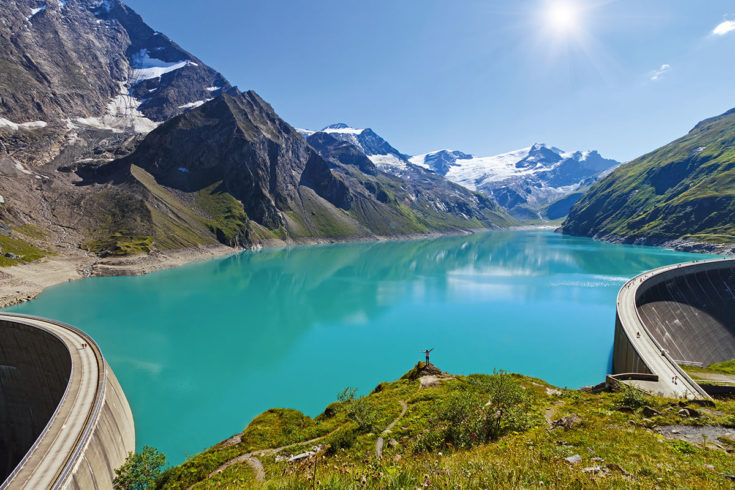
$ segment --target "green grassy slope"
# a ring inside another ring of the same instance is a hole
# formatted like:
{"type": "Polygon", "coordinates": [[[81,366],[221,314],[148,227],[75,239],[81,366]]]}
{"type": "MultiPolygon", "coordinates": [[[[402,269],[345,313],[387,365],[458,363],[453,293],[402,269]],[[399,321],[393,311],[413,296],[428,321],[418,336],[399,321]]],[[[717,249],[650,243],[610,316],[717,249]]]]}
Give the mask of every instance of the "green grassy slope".
{"type": "Polygon", "coordinates": [[[352,400],[345,393],[314,420],[294,410],[273,409],[257,416],[244,431],[166,471],[158,481],[158,488],[412,488],[535,488],[543,486],[558,488],[729,488],[732,483],[725,475],[735,473],[735,463],[729,451],[735,442],[726,438],[697,443],[666,439],[655,428],[676,424],[695,426],[735,426],[735,401],[718,401],[715,408],[703,408],[694,404],[644,396],[635,392],[605,393],[596,394],[556,389],[541,380],[511,374],[447,376],[433,386],[421,387],[421,381],[406,375],[398,381],[380,384],[370,395],[352,400]],[[403,401],[408,409],[384,437],[382,458],[375,457],[378,437],[401,412],[403,401]],[[262,464],[265,477],[261,480],[246,459],[254,457],[262,464]],[[554,421],[573,414],[580,417],[566,426],[554,428],[554,421]],[[315,449],[317,454],[289,463],[288,457],[315,449]],[[694,416],[684,417],[678,413],[684,405],[692,407],[694,416]],[[564,459],[579,454],[580,462],[571,464],[564,459]],[[646,414],[645,406],[657,410],[646,414]]]}
{"type": "Polygon", "coordinates": [[[681,238],[713,243],[735,243],[735,109],[722,115],[702,122],[685,136],[657,150],[620,167],[592,187],[587,193],[571,210],[561,229],[566,233],[586,236],[619,237],[630,240],[643,239],[653,243],[681,238]]]}

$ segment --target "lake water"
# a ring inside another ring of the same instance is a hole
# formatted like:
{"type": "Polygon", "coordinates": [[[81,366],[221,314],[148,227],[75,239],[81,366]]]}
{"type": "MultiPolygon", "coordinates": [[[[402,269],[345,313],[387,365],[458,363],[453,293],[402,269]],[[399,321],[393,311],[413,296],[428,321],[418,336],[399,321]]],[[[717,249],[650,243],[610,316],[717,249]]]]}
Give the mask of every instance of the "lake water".
{"type": "Polygon", "coordinates": [[[348,384],[365,395],[381,381],[397,379],[423,357],[419,350],[433,347],[432,362],[452,374],[489,373],[496,368],[542,378],[553,384],[573,388],[602,382],[610,367],[617,291],[628,278],[650,268],[707,257],[648,247],[614,245],[542,231],[503,231],[423,240],[281,248],[250,252],[137,277],[93,278],[52,287],[33,301],[7,310],[58,319],[81,328],[97,341],[124,389],[133,410],[139,447],[145,444],[161,448],[173,464],[242,430],[255,415],[271,407],[290,407],[315,417],[348,384]]]}

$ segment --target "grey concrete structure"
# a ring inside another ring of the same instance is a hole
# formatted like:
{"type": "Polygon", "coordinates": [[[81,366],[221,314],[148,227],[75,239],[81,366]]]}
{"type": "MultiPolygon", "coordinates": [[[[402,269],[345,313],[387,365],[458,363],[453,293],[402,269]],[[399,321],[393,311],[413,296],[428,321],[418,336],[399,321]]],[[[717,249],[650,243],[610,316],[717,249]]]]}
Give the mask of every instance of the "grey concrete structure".
{"type": "Polygon", "coordinates": [[[120,466],[129,452],[135,449],[135,437],[132,413],[124,394],[112,371],[92,339],[73,327],[49,320],[18,315],[0,314],[0,482],[0,490],[11,489],[73,488],[84,489],[111,489],[114,469],[120,466]]]}
{"type": "Polygon", "coordinates": [[[622,287],[618,296],[613,361],[613,373],[644,373],[658,375],[658,381],[654,383],[649,378],[644,385],[650,390],[666,396],[708,398],[708,394],[681,369],[679,364],[706,365],[735,358],[735,259],[725,259],[673,265],[649,271],[634,278],[622,287]]]}

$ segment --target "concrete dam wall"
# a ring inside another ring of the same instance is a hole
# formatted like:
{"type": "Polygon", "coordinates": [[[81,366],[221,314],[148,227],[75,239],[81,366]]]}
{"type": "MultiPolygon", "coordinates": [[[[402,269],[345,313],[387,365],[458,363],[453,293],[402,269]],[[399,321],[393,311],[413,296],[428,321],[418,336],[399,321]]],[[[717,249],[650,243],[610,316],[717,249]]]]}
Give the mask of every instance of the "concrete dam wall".
{"type": "Polygon", "coordinates": [[[649,271],[634,278],[622,287],[618,296],[613,365],[613,373],[652,373],[660,378],[654,390],[667,396],[709,397],[678,365],[680,364],[706,365],[735,358],[735,259],[725,259],[673,265],[649,271]]]}
{"type": "Polygon", "coordinates": [[[132,413],[120,385],[93,340],[77,329],[54,321],[17,315],[0,314],[0,489],[49,488],[111,489],[114,469],[120,466],[129,452],[134,451],[135,439],[132,413]]]}

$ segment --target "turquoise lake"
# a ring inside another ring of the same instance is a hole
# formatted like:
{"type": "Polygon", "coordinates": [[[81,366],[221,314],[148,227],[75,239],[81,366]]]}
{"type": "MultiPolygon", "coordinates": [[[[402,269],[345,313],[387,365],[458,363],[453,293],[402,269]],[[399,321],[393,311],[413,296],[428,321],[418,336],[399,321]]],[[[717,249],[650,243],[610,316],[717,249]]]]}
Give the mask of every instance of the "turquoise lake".
{"type": "Polygon", "coordinates": [[[242,430],[255,415],[271,407],[290,407],[315,417],[347,385],[358,387],[361,394],[368,394],[380,381],[397,379],[423,357],[419,350],[433,347],[432,362],[445,371],[462,374],[500,369],[542,378],[555,385],[575,388],[603,381],[611,362],[616,293],[628,278],[653,267],[709,257],[647,247],[614,245],[542,231],[502,231],[433,239],[294,247],[254,251],[137,277],[91,278],[50,288],[35,300],[6,310],[58,319],[83,329],[97,341],[124,389],[134,413],[138,446],[153,445],[165,452],[173,464],[242,430]]]}

